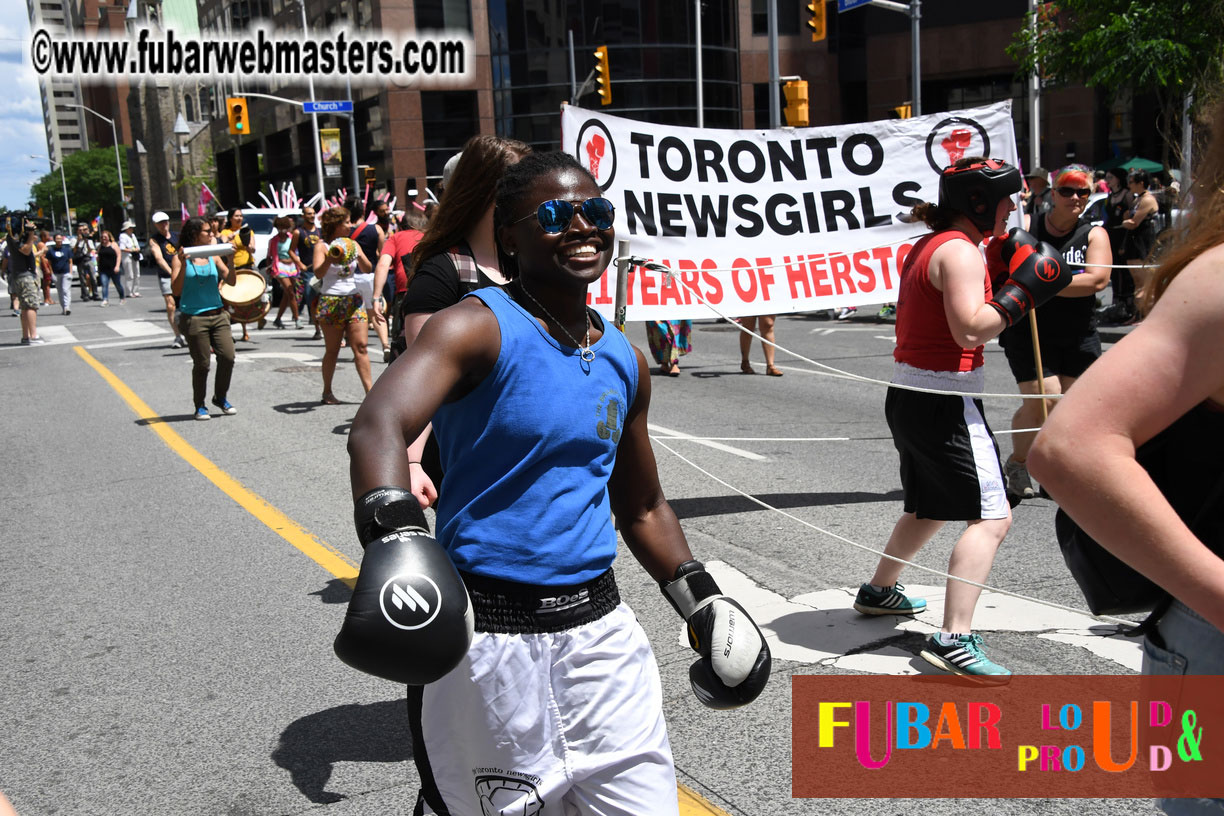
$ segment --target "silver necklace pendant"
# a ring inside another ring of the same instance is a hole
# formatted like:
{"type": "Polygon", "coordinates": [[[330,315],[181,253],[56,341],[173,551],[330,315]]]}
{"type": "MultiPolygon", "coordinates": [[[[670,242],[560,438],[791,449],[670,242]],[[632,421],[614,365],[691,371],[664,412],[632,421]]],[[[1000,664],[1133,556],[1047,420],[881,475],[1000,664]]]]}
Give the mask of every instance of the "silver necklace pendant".
{"type": "Polygon", "coordinates": [[[550,320],[560,328],[565,335],[571,340],[580,353],[580,358],[583,362],[590,363],[595,359],[595,353],[591,347],[590,334],[590,317],[584,306],[584,314],[586,318],[586,326],[585,345],[579,343],[563,324],[552,315],[529,291],[520,279],[518,283],[519,288],[550,320]]]}

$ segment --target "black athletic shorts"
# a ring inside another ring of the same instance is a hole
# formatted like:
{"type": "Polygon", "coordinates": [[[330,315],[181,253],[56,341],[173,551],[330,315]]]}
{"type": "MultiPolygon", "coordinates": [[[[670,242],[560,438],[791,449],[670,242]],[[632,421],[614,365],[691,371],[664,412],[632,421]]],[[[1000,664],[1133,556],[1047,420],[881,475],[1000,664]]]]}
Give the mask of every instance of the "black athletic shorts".
{"type": "MultiPolygon", "coordinates": [[[[1088,335],[1066,339],[1050,339],[1042,338],[1041,349],[1044,377],[1057,376],[1079,378],[1093,362],[1101,356],[1102,351],[1099,333],[1094,329],[1088,335]]],[[[1003,348],[1009,367],[1017,383],[1036,381],[1038,378],[1031,340],[1016,342],[1008,342],[1003,348]]]]}
{"type": "Polygon", "coordinates": [[[1005,519],[1009,510],[998,446],[985,420],[981,401],[969,395],[939,395],[889,388],[885,408],[887,421],[900,457],[900,475],[904,493],[904,511],[923,519],[944,520],[1005,519]]]}

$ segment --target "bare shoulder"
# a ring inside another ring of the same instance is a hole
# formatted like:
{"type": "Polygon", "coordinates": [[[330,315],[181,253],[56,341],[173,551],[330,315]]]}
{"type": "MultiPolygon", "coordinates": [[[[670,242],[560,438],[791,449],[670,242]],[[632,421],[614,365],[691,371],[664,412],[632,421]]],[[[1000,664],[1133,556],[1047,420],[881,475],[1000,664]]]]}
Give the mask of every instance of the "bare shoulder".
{"type": "Polygon", "coordinates": [[[971,278],[975,280],[981,276],[984,264],[980,250],[967,239],[958,239],[947,240],[932,252],[928,272],[931,282],[937,289],[944,290],[948,281],[971,278]]]}

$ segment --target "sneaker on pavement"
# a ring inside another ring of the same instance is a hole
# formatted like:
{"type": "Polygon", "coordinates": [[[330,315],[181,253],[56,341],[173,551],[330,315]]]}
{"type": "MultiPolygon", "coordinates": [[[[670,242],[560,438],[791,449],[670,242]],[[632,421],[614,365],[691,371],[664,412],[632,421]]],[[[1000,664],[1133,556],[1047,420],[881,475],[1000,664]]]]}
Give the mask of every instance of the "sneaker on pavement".
{"type": "Polygon", "coordinates": [[[1017,462],[1009,457],[1006,461],[1004,467],[1005,479],[1009,496],[1019,499],[1031,499],[1036,497],[1037,493],[1032,484],[1025,463],[1017,462]]]}
{"type": "Polygon", "coordinates": [[[22,345],[26,345],[26,346],[30,345],[30,339],[26,337],[22,337],[20,341],[21,346],[22,345]]]}
{"type": "Polygon", "coordinates": [[[840,321],[847,319],[852,315],[857,312],[857,307],[843,307],[837,311],[835,319],[840,321]]]}
{"type": "Polygon", "coordinates": [[[853,605],[855,610],[865,615],[912,615],[925,610],[927,605],[925,599],[908,597],[902,593],[904,586],[898,583],[883,590],[876,589],[865,582],[860,588],[853,605]]]}
{"type": "Polygon", "coordinates": [[[930,635],[920,655],[932,665],[951,673],[968,676],[1001,677],[1011,676],[1011,672],[986,657],[981,636],[976,634],[962,635],[951,644],[945,645],[941,642],[938,634],[930,635]]]}
{"type": "Polygon", "coordinates": [[[176,337],[172,344],[172,349],[179,349],[184,347],[185,343],[181,337],[176,337]]]}
{"type": "Polygon", "coordinates": [[[236,408],[231,405],[227,399],[219,401],[214,397],[212,401],[215,406],[225,415],[235,415],[237,412],[236,408]]]}
{"type": "Polygon", "coordinates": [[[29,337],[29,344],[34,345],[39,345],[46,344],[47,341],[40,336],[29,337]]]}
{"type": "Polygon", "coordinates": [[[389,364],[391,361],[391,351],[390,347],[384,347],[382,351],[383,361],[385,364],[389,364]]]}
{"type": "Polygon", "coordinates": [[[194,413],[194,419],[197,421],[206,421],[210,420],[210,415],[206,407],[201,406],[196,409],[194,413]]]}
{"type": "Polygon", "coordinates": [[[894,304],[886,304],[878,311],[878,317],[883,318],[891,318],[896,316],[896,308],[894,304]]]}

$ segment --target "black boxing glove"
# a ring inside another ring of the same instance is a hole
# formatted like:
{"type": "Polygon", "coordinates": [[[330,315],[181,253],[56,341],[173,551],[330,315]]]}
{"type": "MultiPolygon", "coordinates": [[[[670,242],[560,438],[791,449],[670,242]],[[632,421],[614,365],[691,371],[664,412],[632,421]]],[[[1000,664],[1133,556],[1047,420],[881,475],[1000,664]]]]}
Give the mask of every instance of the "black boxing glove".
{"type": "Polygon", "coordinates": [[[771,668],[771,655],[763,634],[740,604],[722,594],[716,582],[699,561],[687,561],[677,568],[674,580],[661,586],[663,594],[687,623],[690,646],[702,656],[690,666],[690,681],[697,699],[711,709],[729,709],[748,704],[757,698],[767,683],[771,668]]]}
{"type": "Polygon", "coordinates": [[[1070,283],[1073,274],[1064,266],[1062,254],[1046,242],[1038,242],[1031,234],[1014,227],[1000,246],[1000,256],[1007,268],[1007,277],[988,303],[1002,315],[1009,326],[1013,325],[1029,311],[1048,301],[1070,283]]]}
{"type": "Polygon", "coordinates": [[[429,526],[423,511],[414,495],[409,490],[392,486],[384,486],[368,491],[355,501],[354,520],[358,539],[364,547],[372,541],[392,532],[403,530],[418,530],[428,534],[429,526]]]}
{"type": "Polygon", "coordinates": [[[424,531],[414,529],[393,532],[368,542],[354,591],[341,630],[332,644],[339,660],[360,671],[404,685],[423,685],[434,682],[455,668],[466,654],[474,634],[474,615],[470,598],[462,580],[443,547],[424,531]]]}

